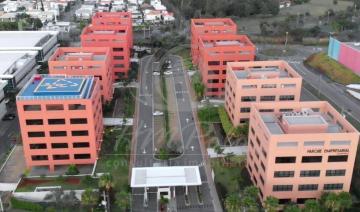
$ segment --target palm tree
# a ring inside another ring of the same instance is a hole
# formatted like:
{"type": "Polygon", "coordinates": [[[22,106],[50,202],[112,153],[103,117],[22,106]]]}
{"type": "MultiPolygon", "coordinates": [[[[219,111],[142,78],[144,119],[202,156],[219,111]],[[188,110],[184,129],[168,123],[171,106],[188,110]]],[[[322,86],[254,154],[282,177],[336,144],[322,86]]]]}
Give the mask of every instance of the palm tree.
{"type": "Polygon", "coordinates": [[[310,199],[311,200],[306,200],[305,202],[303,211],[310,212],[320,212],[322,211],[320,203],[316,200],[310,199]]]}
{"type": "Polygon", "coordinates": [[[243,195],[242,200],[241,202],[243,207],[247,209],[247,211],[258,211],[258,205],[257,201],[259,192],[259,189],[255,186],[248,186],[247,188],[246,186],[242,193],[243,195]]]}
{"type": "Polygon", "coordinates": [[[332,192],[330,193],[324,193],[323,195],[324,207],[330,211],[338,211],[340,208],[340,206],[337,195],[337,194],[332,192]]]}
{"type": "Polygon", "coordinates": [[[109,192],[110,190],[114,185],[112,177],[110,174],[105,174],[101,176],[99,180],[99,187],[101,188],[105,188],[105,190],[109,192]]]}
{"type": "Polygon", "coordinates": [[[285,212],[301,212],[301,210],[297,205],[292,203],[293,204],[289,204],[285,206],[284,211],[285,212]]]}
{"type": "Polygon", "coordinates": [[[124,211],[130,207],[130,197],[128,193],[129,192],[123,191],[119,191],[121,192],[116,193],[116,203],[119,208],[124,210],[124,211]]]}
{"type": "Polygon", "coordinates": [[[279,207],[279,200],[276,198],[272,196],[268,196],[264,202],[264,207],[267,212],[276,212],[278,207],[279,207]]]}
{"type": "Polygon", "coordinates": [[[228,195],[225,200],[224,203],[225,207],[228,212],[236,212],[240,210],[240,198],[238,194],[233,193],[233,194],[228,195]]]}
{"type": "Polygon", "coordinates": [[[99,193],[94,191],[90,189],[86,189],[82,194],[81,197],[81,204],[88,207],[91,207],[91,211],[93,211],[93,207],[98,203],[99,199],[99,193]]]}
{"type": "Polygon", "coordinates": [[[338,193],[337,198],[339,203],[339,207],[340,211],[344,211],[346,209],[350,208],[352,205],[352,201],[350,193],[342,191],[343,192],[338,193]]]}

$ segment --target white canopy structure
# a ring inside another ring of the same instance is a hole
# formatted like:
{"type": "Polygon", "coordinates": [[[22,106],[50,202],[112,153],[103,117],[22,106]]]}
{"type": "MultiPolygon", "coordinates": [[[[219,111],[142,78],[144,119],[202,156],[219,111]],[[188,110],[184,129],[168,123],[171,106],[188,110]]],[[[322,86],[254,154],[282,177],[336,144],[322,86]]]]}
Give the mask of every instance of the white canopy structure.
{"type": "Polygon", "coordinates": [[[176,186],[196,186],[201,185],[201,181],[200,174],[198,166],[173,166],[171,167],[138,167],[132,169],[131,184],[132,188],[159,187],[176,186]]]}

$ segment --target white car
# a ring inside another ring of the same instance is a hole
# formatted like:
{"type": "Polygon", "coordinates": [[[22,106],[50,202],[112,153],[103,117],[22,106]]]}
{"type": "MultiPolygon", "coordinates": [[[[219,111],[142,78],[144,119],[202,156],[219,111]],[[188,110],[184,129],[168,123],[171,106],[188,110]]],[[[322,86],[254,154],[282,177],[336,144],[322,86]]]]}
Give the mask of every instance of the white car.
{"type": "Polygon", "coordinates": [[[161,74],[158,72],[153,72],[153,76],[159,76],[161,74]]]}
{"type": "Polygon", "coordinates": [[[153,113],[154,116],[159,116],[163,115],[163,112],[158,111],[156,111],[154,112],[153,113]]]}
{"type": "Polygon", "coordinates": [[[170,75],[174,72],[170,71],[166,71],[165,73],[164,71],[164,75],[170,75]]]}

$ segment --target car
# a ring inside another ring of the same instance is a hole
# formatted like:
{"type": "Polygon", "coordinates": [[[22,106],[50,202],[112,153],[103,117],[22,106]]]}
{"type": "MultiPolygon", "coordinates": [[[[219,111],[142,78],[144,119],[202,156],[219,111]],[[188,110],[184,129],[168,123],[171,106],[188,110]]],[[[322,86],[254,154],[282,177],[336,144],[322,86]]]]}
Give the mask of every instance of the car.
{"type": "Polygon", "coordinates": [[[159,76],[161,74],[158,72],[153,72],[153,76],[159,76]]]}
{"type": "Polygon", "coordinates": [[[16,116],[15,114],[10,113],[5,115],[4,115],[2,119],[4,121],[14,120],[16,116]]]}
{"type": "Polygon", "coordinates": [[[156,111],[152,114],[155,116],[159,116],[163,115],[163,112],[157,111],[156,111]]]}
{"type": "Polygon", "coordinates": [[[169,71],[167,71],[163,73],[165,74],[163,75],[170,75],[174,72],[169,71]]]}

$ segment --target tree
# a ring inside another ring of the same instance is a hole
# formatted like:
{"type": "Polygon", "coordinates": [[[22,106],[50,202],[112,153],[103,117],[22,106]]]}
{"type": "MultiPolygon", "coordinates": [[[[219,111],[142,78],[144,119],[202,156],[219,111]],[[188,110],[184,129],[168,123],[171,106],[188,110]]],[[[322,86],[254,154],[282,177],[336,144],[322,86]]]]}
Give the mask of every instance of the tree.
{"type": "Polygon", "coordinates": [[[307,212],[321,212],[321,206],[317,200],[309,199],[311,200],[306,200],[304,205],[304,209],[303,210],[307,212]]]}
{"type": "Polygon", "coordinates": [[[238,194],[231,194],[227,196],[225,200],[224,205],[227,211],[230,212],[235,212],[240,211],[240,207],[241,203],[240,202],[240,198],[238,194]]]}
{"type": "Polygon", "coordinates": [[[223,153],[224,152],[224,148],[223,148],[218,144],[214,146],[214,151],[217,155],[217,156],[223,153]]]}
{"type": "Polygon", "coordinates": [[[255,186],[248,186],[247,188],[246,186],[242,193],[242,197],[243,195],[241,202],[242,207],[243,207],[249,211],[258,211],[258,205],[257,200],[259,192],[259,189],[255,186]]]}
{"type": "Polygon", "coordinates": [[[116,193],[116,203],[119,208],[124,210],[124,211],[130,207],[130,198],[129,194],[125,191],[121,191],[116,193]]]}
{"type": "Polygon", "coordinates": [[[332,192],[330,193],[324,193],[322,197],[323,201],[324,207],[330,211],[339,211],[340,207],[340,206],[337,195],[337,194],[332,192]]]}
{"type": "Polygon", "coordinates": [[[99,183],[99,187],[101,188],[105,188],[105,189],[108,193],[110,190],[114,185],[112,176],[109,174],[105,174],[101,176],[98,183],[99,183]]]}
{"type": "Polygon", "coordinates": [[[79,174],[79,172],[75,164],[70,164],[72,165],[69,165],[67,170],[66,175],[75,175],[79,174]]]}
{"type": "Polygon", "coordinates": [[[343,192],[338,193],[337,196],[338,201],[339,205],[340,211],[344,211],[345,209],[349,209],[352,205],[352,203],[351,194],[347,192],[341,191],[343,192]]]}
{"type": "Polygon", "coordinates": [[[98,203],[99,199],[99,193],[94,191],[90,189],[87,189],[82,193],[81,198],[81,204],[87,207],[91,207],[91,211],[93,211],[93,207],[98,203]]]}
{"type": "Polygon", "coordinates": [[[292,203],[287,205],[284,207],[284,212],[301,212],[301,210],[296,204],[292,203]]]}
{"type": "Polygon", "coordinates": [[[264,207],[267,212],[276,212],[278,207],[279,207],[279,200],[276,198],[272,196],[268,196],[264,202],[264,207]]]}

